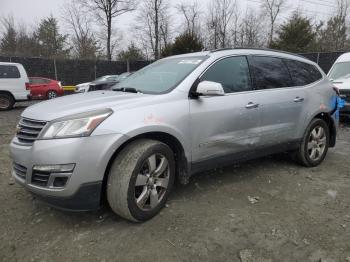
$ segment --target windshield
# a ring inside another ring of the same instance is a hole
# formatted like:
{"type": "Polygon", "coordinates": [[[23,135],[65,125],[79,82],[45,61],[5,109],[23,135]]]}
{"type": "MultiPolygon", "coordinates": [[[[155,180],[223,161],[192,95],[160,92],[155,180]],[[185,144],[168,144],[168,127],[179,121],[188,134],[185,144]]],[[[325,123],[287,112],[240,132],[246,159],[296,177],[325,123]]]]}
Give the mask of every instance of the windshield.
{"type": "Polygon", "coordinates": [[[202,56],[197,56],[195,57],[189,57],[173,58],[160,60],[146,67],[141,70],[136,72],[128,77],[122,82],[114,86],[113,89],[119,90],[123,88],[131,88],[143,93],[157,94],[164,93],[169,91],[175,87],[188,75],[204,61],[208,57],[202,56]]]}
{"type": "Polygon", "coordinates": [[[329,79],[336,80],[342,78],[350,78],[350,62],[343,62],[339,63],[336,63],[331,71],[330,71],[329,75],[329,79]]]}

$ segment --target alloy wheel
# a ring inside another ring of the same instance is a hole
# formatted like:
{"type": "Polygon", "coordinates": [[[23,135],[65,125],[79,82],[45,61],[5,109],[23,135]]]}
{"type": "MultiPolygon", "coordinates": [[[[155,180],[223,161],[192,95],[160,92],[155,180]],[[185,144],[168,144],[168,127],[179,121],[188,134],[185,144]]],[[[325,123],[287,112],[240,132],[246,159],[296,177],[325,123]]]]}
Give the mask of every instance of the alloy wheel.
{"type": "Polygon", "coordinates": [[[56,92],[52,91],[49,91],[48,94],[48,99],[52,99],[57,97],[57,96],[56,92]]]}
{"type": "Polygon", "coordinates": [[[327,140],[326,133],[323,127],[319,126],[315,126],[313,130],[311,132],[309,136],[309,138],[307,146],[307,151],[310,158],[310,159],[314,161],[318,161],[323,155],[325,151],[326,147],[327,140]]]}
{"type": "Polygon", "coordinates": [[[8,109],[6,108],[10,107],[10,103],[9,99],[8,99],[5,97],[0,97],[0,109],[8,109]]]}
{"type": "Polygon", "coordinates": [[[160,154],[153,154],[145,160],[141,167],[140,171],[138,173],[135,184],[135,200],[138,207],[142,210],[147,211],[152,210],[157,207],[162,200],[167,190],[169,182],[170,173],[169,164],[167,159],[164,155],[160,154]]]}

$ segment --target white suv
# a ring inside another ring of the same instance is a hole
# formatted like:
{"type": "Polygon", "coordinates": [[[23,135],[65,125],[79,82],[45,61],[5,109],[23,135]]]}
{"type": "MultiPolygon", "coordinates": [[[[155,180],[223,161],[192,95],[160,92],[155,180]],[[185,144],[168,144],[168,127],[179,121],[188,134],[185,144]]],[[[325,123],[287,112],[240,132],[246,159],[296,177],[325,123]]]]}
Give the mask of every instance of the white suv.
{"type": "Polygon", "coordinates": [[[26,71],[22,65],[17,63],[0,62],[0,111],[12,109],[15,102],[30,100],[29,81],[26,71]]]}

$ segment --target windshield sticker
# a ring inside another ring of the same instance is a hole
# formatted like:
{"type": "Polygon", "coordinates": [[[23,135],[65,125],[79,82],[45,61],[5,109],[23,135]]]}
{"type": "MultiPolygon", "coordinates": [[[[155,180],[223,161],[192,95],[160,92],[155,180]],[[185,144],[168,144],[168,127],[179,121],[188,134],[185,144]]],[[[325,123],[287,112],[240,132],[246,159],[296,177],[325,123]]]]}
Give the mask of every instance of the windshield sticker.
{"type": "Polygon", "coordinates": [[[192,64],[197,65],[203,61],[201,60],[182,60],[177,64],[192,64]]]}

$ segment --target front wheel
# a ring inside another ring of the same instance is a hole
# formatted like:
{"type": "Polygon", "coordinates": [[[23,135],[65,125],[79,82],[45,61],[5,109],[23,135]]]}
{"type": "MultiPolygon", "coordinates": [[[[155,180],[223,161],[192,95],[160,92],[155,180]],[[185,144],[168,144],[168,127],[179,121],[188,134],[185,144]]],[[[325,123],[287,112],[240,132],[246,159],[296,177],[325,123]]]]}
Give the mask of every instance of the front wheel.
{"type": "Polygon", "coordinates": [[[147,220],[153,217],[163,208],[174,183],[175,173],[175,162],[172,150],[165,144],[158,141],[146,139],[141,139],[131,143],[120,152],[111,167],[107,184],[107,199],[110,206],[115,213],[129,220],[138,222],[147,220]]]}
{"type": "Polygon", "coordinates": [[[306,131],[299,149],[297,150],[296,155],[299,162],[303,165],[307,167],[313,167],[319,165],[324,159],[327,153],[329,145],[329,129],[325,121],[321,119],[314,119],[309,125],[306,131]]]}

